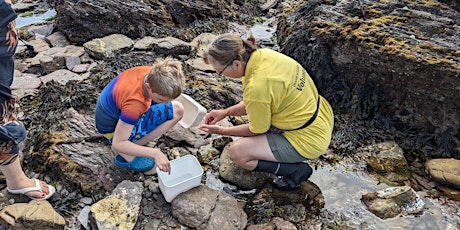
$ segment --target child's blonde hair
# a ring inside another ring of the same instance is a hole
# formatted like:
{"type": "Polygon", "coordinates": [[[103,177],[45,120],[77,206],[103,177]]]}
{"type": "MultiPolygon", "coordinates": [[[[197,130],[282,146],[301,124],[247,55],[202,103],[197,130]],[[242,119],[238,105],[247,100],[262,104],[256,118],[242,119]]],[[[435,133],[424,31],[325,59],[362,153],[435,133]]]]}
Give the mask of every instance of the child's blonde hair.
{"type": "Polygon", "coordinates": [[[149,74],[148,73],[147,81],[149,84],[152,91],[162,96],[174,99],[181,95],[182,92],[185,85],[185,76],[182,69],[182,63],[179,61],[169,57],[167,58],[160,58],[156,59],[149,74]]]}

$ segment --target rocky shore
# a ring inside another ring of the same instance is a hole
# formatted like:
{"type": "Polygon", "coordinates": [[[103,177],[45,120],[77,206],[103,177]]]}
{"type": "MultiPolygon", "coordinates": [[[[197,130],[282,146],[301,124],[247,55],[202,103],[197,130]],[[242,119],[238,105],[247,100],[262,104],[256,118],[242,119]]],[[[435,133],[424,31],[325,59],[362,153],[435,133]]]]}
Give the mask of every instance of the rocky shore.
{"type": "MultiPolygon", "coordinates": [[[[120,31],[85,39],[59,27],[65,24],[62,20],[72,14],[70,10],[63,12],[63,6],[69,3],[54,2],[56,8],[61,10],[56,19],[43,24],[20,28],[21,37],[34,47],[33,52],[21,44],[17,52],[15,78],[12,88],[19,101],[19,117],[25,124],[28,130],[27,140],[22,147],[24,165],[28,174],[56,185],[57,193],[48,201],[30,202],[23,197],[13,196],[2,190],[0,220],[2,226],[12,229],[246,229],[372,229],[376,226],[385,226],[390,229],[411,228],[422,223],[429,229],[456,229],[460,227],[458,180],[460,164],[458,160],[446,158],[430,160],[415,148],[407,148],[411,135],[405,140],[388,129],[393,128],[356,120],[351,113],[342,113],[350,102],[337,105],[336,129],[330,150],[313,163],[317,166],[312,178],[295,191],[281,191],[272,187],[270,175],[248,172],[232,164],[225,148],[232,138],[205,134],[195,128],[185,129],[178,125],[150,145],[164,151],[171,160],[189,154],[196,155],[205,171],[201,185],[177,196],[170,204],[165,200],[159,188],[157,175],[153,172],[137,174],[117,167],[113,162],[113,155],[108,144],[95,130],[93,115],[97,97],[102,88],[121,71],[132,66],[152,63],[155,58],[169,55],[184,62],[188,80],[185,92],[208,109],[227,107],[241,100],[241,82],[221,78],[208,66],[204,65],[199,57],[201,49],[220,31],[200,32],[196,26],[189,32],[152,35],[147,33],[136,35],[120,31]],[[348,187],[341,184],[356,176],[370,178],[370,185],[357,181],[348,187]],[[355,196],[339,201],[332,200],[350,196],[335,193],[351,188],[355,196]],[[334,203],[351,205],[352,212],[337,208],[334,203]],[[348,176],[335,178],[328,171],[341,172],[348,176]],[[352,204],[345,202],[351,198],[352,204]]],[[[301,7],[291,2],[268,1],[257,6],[264,16],[291,9],[309,9],[323,16],[328,5],[319,1],[323,8],[316,8],[306,3],[301,7]]],[[[310,65],[316,76],[323,70],[321,63],[336,68],[332,63],[349,64],[351,69],[360,63],[350,64],[353,56],[334,50],[336,60],[327,64],[324,50],[320,53],[316,40],[310,40],[307,50],[314,51],[320,61],[310,65]]],[[[351,106],[361,118],[369,115],[370,111],[362,111],[371,100],[384,107],[376,93],[369,98],[351,106]]],[[[245,35],[247,32],[241,18],[227,25],[223,31],[233,31],[245,35]]],[[[278,47],[272,39],[263,41],[264,46],[284,50],[295,56],[300,52],[288,44],[278,47]]],[[[447,69],[458,74],[458,52],[452,55],[453,62],[447,69]]],[[[234,117],[221,124],[228,126],[244,122],[244,117],[234,117]]],[[[190,20],[196,25],[198,19],[169,20],[165,19],[165,24],[186,23],[190,20]]],[[[310,33],[315,39],[331,39],[316,31],[310,33]]],[[[448,19],[447,28],[458,27],[458,21],[448,19]]],[[[326,88],[324,79],[316,78],[320,87],[326,88]]],[[[277,28],[293,30],[286,22],[277,28]]],[[[204,15],[206,6],[194,10],[204,15]]],[[[347,89],[359,95],[360,88],[347,89]]],[[[226,5],[221,8],[234,10],[233,5],[226,5]]],[[[87,27],[82,30],[86,33],[94,29],[87,27]]],[[[313,56],[307,56],[306,62],[313,60],[313,56]]],[[[295,33],[287,33],[292,40],[295,33]]],[[[209,10],[210,17],[217,13],[209,10]]],[[[432,159],[439,155],[434,151],[432,159]]],[[[456,158],[454,150],[450,156],[456,158]]]]}

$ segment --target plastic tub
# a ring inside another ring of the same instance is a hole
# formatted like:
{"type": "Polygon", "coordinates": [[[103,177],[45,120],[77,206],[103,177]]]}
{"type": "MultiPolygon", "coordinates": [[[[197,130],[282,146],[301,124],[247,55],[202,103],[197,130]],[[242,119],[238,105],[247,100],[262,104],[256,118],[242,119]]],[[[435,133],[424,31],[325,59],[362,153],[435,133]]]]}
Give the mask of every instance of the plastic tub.
{"type": "Polygon", "coordinates": [[[176,100],[181,102],[183,104],[184,108],[184,113],[183,117],[179,122],[179,124],[185,128],[189,128],[191,127],[198,126],[203,120],[207,112],[207,110],[201,105],[189,96],[185,94],[181,94],[176,100]]]}
{"type": "Polygon", "coordinates": [[[201,179],[203,174],[203,170],[200,163],[195,156],[191,155],[186,155],[182,157],[170,161],[171,169],[171,173],[169,176],[167,172],[160,171],[157,167],[156,169],[158,176],[160,189],[167,202],[171,202],[177,195],[201,184],[201,179]]]}

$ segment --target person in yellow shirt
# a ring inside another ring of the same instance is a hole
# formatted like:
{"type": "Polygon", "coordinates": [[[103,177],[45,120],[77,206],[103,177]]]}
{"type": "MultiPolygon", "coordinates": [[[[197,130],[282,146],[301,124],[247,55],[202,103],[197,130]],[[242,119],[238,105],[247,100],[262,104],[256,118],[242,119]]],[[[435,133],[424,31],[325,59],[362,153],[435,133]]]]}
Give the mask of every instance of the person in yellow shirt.
{"type": "Polygon", "coordinates": [[[234,163],[246,169],[272,173],[279,177],[273,181],[280,189],[294,189],[311,176],[313,169],[308,165],[308,160],[319,157],[329,146],[331,139],[334,122],[332,109],[327,100],[320,95],[313,81],[305,69],[295,60],[279,52],[266,48],[257,49],[255,38],[251,35],[244,41],[239,35],[227,33],[219,36],[213,41],[203,55],[205,63],[212,65],[218,74],[231,78],[242,78],[243,101],[226,109],[212,110],[206,115],[204,124],[199,127],[202,131],[213,134],[243,137],[230,144],[229,150],[230,157],[234,163]],[[228,116],[240,116],[247,115],[250,123],[229,127],[222,127],[215,124],[228,116]]]}

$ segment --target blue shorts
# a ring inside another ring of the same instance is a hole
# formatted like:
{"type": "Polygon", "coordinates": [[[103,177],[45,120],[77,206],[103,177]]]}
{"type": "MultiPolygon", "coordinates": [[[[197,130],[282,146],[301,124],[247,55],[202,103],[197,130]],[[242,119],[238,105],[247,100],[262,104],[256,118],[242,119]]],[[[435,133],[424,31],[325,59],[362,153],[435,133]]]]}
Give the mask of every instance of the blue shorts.
{"type": "MultiPolygon", "coordinates": [[[[128,141],[135,142],[141,139],[146,136],[154,130],[159,126],[165,122],[172,119],[174,114],[172,104],[170,101],[167,105],[162,103],[155,104],[151,106],[145,113],[140,116],[136,125],[134,125],[133,129],[128,141]]],[[[103,134],[112,144],[113,133],[103,134]]]]}

